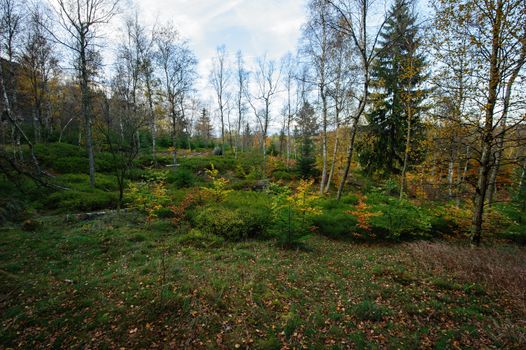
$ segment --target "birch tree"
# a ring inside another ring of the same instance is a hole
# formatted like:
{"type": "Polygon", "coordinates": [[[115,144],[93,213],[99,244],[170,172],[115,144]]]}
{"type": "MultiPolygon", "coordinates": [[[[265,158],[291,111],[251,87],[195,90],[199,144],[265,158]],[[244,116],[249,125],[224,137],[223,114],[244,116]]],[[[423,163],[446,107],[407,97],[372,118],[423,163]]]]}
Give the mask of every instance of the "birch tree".
{"type": "Polygon", "coordinates": [[[313,69],[313,76],[310,82],[316,85],[321,103],[321,138],[322,168],[320,184],[320,193],[322,193],[327,182],[328,172],[328,139],[327,135],[329,124],[328,90],[329,78],[328,74],[329,66],[328,60],[331,48],[330,43],[331,29],[330,22],[331,20],[329,10],[332,9],[325,0],[312,0],[309,4],[309,19],[304,29],[304,36],[305,44],[303,50],[308,58],[313,69]]]}
{"type": "Polygon", "coordinates": [[[74,53],[75,57],[75,67],[81,91],[81,108],[84,121],[86,144],[89,161],[90,187],[95,188],[95,163],[92,126],[93,122],[93,112],[91,87],[100,57],[98,52],[101,27],[108,24],[117,11],[118,0],[58,0],[53,7],[57,15],[59,24],[64,31],[64,35],[52,34],[56,40],[74,53]]]}
{"type": "Polygon", "coordinates": [[[167,103],[168,112],[171,122],[172,148],[173,168],[177,168],[177,144],[179,132],[184,129],[184,108],[181,108],[187,95],[192,88],[196,76],[195,69],[197,64],[197,60],[194,55],[188,47],[186,42],[180,39],[176,30],[172,24],[168,24],[160,28],[156,36],[157,59],[163,73],[165,99],[167,103]]]}
{"type": "Polygon", "coordinates": [[[229,99],[229,93],[228,89],[230,88],[231,80],[231,72],[229,69],[227,59],[227,53],[224,45],[217,48],[215,57],[213,61],[213,66],[210,75],[210,82],[214,90],[216,96],[221,126],[221,147],[222,155],[225,155],[225,124],[227,116],[227,111],[229,99]]]}
{"type": "Polygon", "coordinates": [[[477,147],[474,151],[478,167],[477,182],[475,186],[473,215],[472,219],[471,238],[473,244],[479,245],[481,241],[485,209],[493,180],[492,173],[496,167],[497,159],[502,155],[501,146],[508,131],[524,120],[524,104],[514,98],[514,89],[517,76],[524,68],[526,61],[526,2],[519,0],[490,0],[482,2],[464,0],[454,2],[439,0],[437,8],[437,17],[442,19],[442,24],[456,29],[458,34],[465,37],[470,44],[470,59],[475,65],[473,74],[478,92],[473,101],[478,107],[480,113],[473,122],[477,130],[477,147]]]}
{"type": "Polygon", "coordinates": [[[348,147],[344,170],[337,192],[337,199],[339,200],[343,193],[350,171],[351,164],[354,152],[356,135],[358,124],[366,108],[369,96],[370,78],[370,68],[373,61],[380,52],[377,48],[379,36],[387,20],[387,15],[379,20],[379,24],[372,26],[369,23],[375,2],[371,0],[327,0],[329,4],[333,7],[339,20],[334,25],[343,36],[345,36],[346,40],[350,40],[358,55],[361,82],[359,83],[361,86],[356,88],[356,93],[353,95],[357,101],[357,107],[351,117],[350,140],[348,147]]]}
{"type": "Polygon", "coordinates": [[[237,91],[236,95],[237,101],[237,114],[236,131],[235,138],[236,136],[235,147],[235,157],[237,158],[239,150],[243,151],[242,147],[241,136],[241,130],[246,112],[247,106],[246,108],[245,94],[246,86],[248,82],[248,73],[245,68],[245,63],[241,51],[238,51],[236,55],[236,62],[237,72],[236,76],[237,84],[237,91]]]}
{"type": "Polygon", "coordinates": [[[281,66],[277,67],[276,62],[268,59],[267,55],[257,59],[257,64],[254,76],[255,87],[253,93],[248,92],[248,100],[252,108],[260,129],[261,135],[261,143],[263,159],[263,173],[266,177],[267,143],[268,131],[271,120],[271,106],[277,94],[282,70],[281,66]]]}

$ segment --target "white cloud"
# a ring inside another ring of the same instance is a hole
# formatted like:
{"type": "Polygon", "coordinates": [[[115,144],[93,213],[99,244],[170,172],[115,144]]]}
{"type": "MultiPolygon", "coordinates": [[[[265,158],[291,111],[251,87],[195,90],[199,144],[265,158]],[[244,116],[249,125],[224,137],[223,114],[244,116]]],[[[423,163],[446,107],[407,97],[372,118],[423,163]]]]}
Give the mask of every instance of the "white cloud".
{"type": "Polygon", "coordinates": [[[173,21],[183,36],[189,39],[192,47],[200,60],[199,72],[206,73],[205,80],[210,66],[210,59],[214,54],[217,47],[224,44],[230,52],[235,53],[238,49],[243,51],[245,57],[254,57],[267,53],[272,58],[277,59],[288,51],[294,51],[305,15],[305,0],[209,0],[137,0],[137,4],[140,10],[141,19],[148,23],[153,23],[156,19],[160,22],[173,21]]]}
{"type": "MultiPolygon", "coordinates": [[[[301,26],[305,19],[305,12],[306,0],[149,0],[127,0],[136,2],[134,7],[128,3],[121,3],[124,12],[131,11],[137,8],[141,22],[147,26],[169,22],[173,22],[184,38],[188,39],[191,47],[199,59],[198,71],[200,78],[196,85],[202,100],[206,103],[212,98],[213,94],[208,82],[212,59],[215,55],[217,47],[224,44],[233,61],[237,51],[242,50],[247,65],[253,65],[256,57],[267,54],[270,59],[278,59],[289,51],[294,52],[301,32],[301,26]]],[[[112,41],[118,41],[118,31],[114,31],[108,34],[112,41]]],[[[274,108],[278,109],[281,102],[276,101],[274,108]]]]}

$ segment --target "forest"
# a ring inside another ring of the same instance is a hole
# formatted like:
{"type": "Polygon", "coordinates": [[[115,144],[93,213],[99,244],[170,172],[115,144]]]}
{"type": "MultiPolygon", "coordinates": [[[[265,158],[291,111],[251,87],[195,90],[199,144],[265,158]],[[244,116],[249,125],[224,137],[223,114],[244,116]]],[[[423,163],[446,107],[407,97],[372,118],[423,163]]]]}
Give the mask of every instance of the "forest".
{"type": "MultiPolygon", "coordinates": [[[[142,13],[148,2],[117,0],[0,0],[0,349],[98,348],[238,349],[525,349],[526,345],[526,6],[525,0],[289,0],[282,3],[301,3],[304,13],[296,45],[278,57],[264,48],[256,54],[220,43],[205,57],[177,20],[146,20],[142,13]]],[[[251,1],[226,1],[235,8],[251,1]]],[[[218,6],[215,0],[194,2],[218,6]]],[[[268,21],[269,29],[281,24],[268,21]]]]}

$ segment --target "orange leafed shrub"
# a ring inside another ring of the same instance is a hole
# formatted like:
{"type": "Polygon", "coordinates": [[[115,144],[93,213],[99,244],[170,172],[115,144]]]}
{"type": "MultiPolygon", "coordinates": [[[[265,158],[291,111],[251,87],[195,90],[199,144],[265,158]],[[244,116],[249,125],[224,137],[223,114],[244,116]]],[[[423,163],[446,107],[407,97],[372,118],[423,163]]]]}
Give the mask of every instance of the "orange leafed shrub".
{"type": "Polygon", "coordinates": [[[189,193],[188,193],[178,205],[174,205],[169,207],[172,212],[174,216],[172,219],[172,224],[177,225],[186,219],[186,213],[188,209],[195,205],[199,204],[202,200],[202,195],[200,191],[194,191],[189,193]]]}
{"type": "Polygon", "coordinates": [[[371,232],[371,228],[370,221],[372,217],[383,215],[378,212],[370,212],[370,206],[366,204],[367,197],[361,195],[358,199],[358,204],[356,205],[354,210],[348,211],[345,213],[355,216],[358,222],[356,226],[364,231],[371,232]]]}

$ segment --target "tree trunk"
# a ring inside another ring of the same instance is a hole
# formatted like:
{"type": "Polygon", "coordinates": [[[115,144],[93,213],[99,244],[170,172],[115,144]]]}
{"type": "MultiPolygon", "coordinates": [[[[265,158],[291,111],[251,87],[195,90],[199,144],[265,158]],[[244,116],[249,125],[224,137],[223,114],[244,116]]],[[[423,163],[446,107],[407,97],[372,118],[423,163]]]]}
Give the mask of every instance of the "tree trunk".
{"type": "Polygon", "coordinates": [[[474,209],[472,221],[472,235],[471,240],[474,245],[480,245],[481,240],[484,209],[485,201],[488,185],[490,167],[489,164],[490,162],[491,144],[486,142],[483,147],[479,172],[479,176],[476,189],[474,201],[474,209]]]}
{"type": "Polygon", "coordinates": [[[453,188],[454,168],[454,159],[452,154],[451,154],[448,166],[448,178],[447,176],[448,182],[448,196],[450,200],[453,196],[453,188]]]}
{"type": "Polygon", "coordinates": [[[175,108],[172,104],[172,150],[173,168],[174,172],[176,171],[177,167],[177,120],[174,108],[175,108]]]}
{"type": "Polygon", "coordinates": [[[351,128],[350,135],[350,142],[347,154],[347,158],[346,161],[343,175],[338,188],[337,197],[338,202],[341,198],[343,193],[344,187],[347,181],[349,174],[353,156],[355,139],[357,130],[359,117],[355,117],[351,128]]]}
{"type": "Polygon", "coordinates": [[[401,200],[403,197],[406,186],[406,174],[408,165],[410,149],[411,147],[411,136],[412,120],[412,116],[411,109],[409,106],[408,115],[408,121],[406,138],[406,142],[404,154],[404,159],[402,171],[401,176],[400,190],[399,199],[401,200]]]}
{"type": "Polygon", "coordinates": [[[156,127],[155,114],[153,106],[153,94],[149,72],[145,73],[146,87],[146,92],[150,117],[149,122],[150,126],[150,130],[152,141],[152,156],[155,168],[158,166],[157,160],[156,149],[156,139],[157,131],[156,127]]]}
{"type": "Polygon", "coordinates": [[[332,160],[330,171],[328,176],[327,181],[324,192],[328,193],[334,174],[337,157],[337,153],[339,144],[339,126],[337,123],[335,133],[335,142],[333,151],[332,160]]]}
{"type": "Polygon", "coordinates": [[[456,204],[457,208],[460,207],[460,203],[462,190],[462,185],[467,174],[470,158],[470,149],[469,144],[466,149],[466,157],[463,170],[461,174],[460,169],[460,158],[459,161],[459,170],[457,175],[458,181],[457,180],[456,199],[456,204]]]}
{"type": "Polygon", "coordinates": [[[489,181],[489,177],[491,169],[490,163],[491,159],[492,145],[494,140],[493,129],[493,123],[494,111],[498,95],[498,89],[501,78],[499,71],[499,54],[501,30],[503,15],[502,9],[503,5],[502,1],[498,1],[495,20],[492,25],[492,47],[491,51],[487,101],[485,111],[485,123],[482,138],[482,149],[480,162],[479,175],[475,193],[474,204],[474,209],[472,221],[472,235],[471,240],[474,245],[480,245],[481,240],[484,208],[489,181]]]}
{"type": "Polygon", "coordinates": [[[225,133],[224,118],[224,114],[222,102],[221,98],[219,99],[220,109],[221,128],[221,146],[222,154],[220,155],[224,156],[225,154],[225,133]]]}
{"type": "Polygon", "coordinates": [[[88,154],[89,162],[90,187],[93,189],[95,186],[95,165],[93,145],[92,125],[91,114],[91,100],[89,88],[89,77],[85,47],[85,40],[81,36],[80,67],[81,82],[80,84],[82,99],[82,112],[84,119],[86,135],[86,146],[88,154]]]}
{"type": "Polygon", "coordinates": [[[23,130],[17,122],[16,118],[13,114],[11,108],[11,102],[8,96],[4,79],[3,68],[0,63],[0,87],[3,92],[4,112],[7,117],[8,121],[12,124],[14,130],[16,130],[18,135],[18,143],[20,143],[20,136],[24,137],[24,140],[28,145],[30,151],[30,155],[37,175],[40,176],[42,172],[41,171],[38,161],[35,155],[33,145],[29,138],[26,135],[23,130]]]}
{"type": "Polygon", "coordinates": [[[321,91],[323,120],[322,141],[322,160],[323,158],[322,174],[320,184],[320,194],[323,194],[325,185],[327,181],[327,169],[328,161],[327,130],[328,118],[327,101],[324,90],[324,87],[321,87],[321,91]]]}
{"type": "Polygon", "coordinates": [[[490,187],[488,191],[488,203],[491,208],[494,196],[497,190],[497,177],[504,150],[505,137],[507,129],[507,120],[510,103],[513,84],[518,76],[526,58],[526,45],[523,45],[520,57],[517,64],[510,77],[506,85],[501,121],[502,130],[498,133],[497,148],[495,155],[495,163],[491,171],[489,183],[490,183],[490,187]]]}

